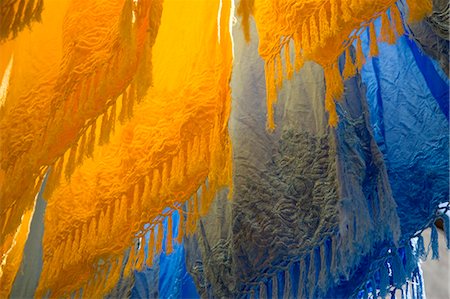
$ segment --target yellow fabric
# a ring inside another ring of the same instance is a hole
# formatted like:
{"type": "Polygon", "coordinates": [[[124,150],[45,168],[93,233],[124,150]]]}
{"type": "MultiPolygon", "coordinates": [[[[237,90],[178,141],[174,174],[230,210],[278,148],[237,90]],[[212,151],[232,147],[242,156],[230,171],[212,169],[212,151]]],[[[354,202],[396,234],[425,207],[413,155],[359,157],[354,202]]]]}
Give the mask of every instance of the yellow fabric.
{"type": "MultiPolygon", "coordinates": [[[[189,202],[183,231],[190,234],[195,228],[197,218],[208,209],[209,203],[217,189],[231,183],[231,153],[227,127],[230,104],[229,78],[231,71],[231,43],[228,30],[230,1],[222,1],[219,27],[217,21],[220,1],[183,1],[167,0],[164,6],[164,22],[154,49],[163,7],[162,0],[46,0],[41,22],[20,33],[16,39],[0,44],[0,69],[2,78],[12,64],[6,97],[0,111],[1,144],[0,199],[0,219],[2,255],[11,248],[23,216],[30,213],[34,197],[45,173],[50,170],[45,196],[48,201],[45,223],[44,248],[44,266],[37,294],[41,297],[48,289],[56,297],[83,288],[83,294],[101,295],[117,282],[125,250],[134,244],[136,233],[142,234],[143,224],[149,224],[155,238],[154,255],[161,250],[162,236],[156,228],[162,218],[185,202],[189,202]],[[99,260],[102,264],[101,269],[95,268],[99,260]],[[192,197],[201,188],[201,195],[192,197]]],[[[7,294],[20,264],[20,258],[8,263],[8,275],[1,276],[2,294],[7,294]]],[[[127,271],[143,265],[143,250],[138,251],[127,265],[127,271]]],[[[24,241],[14,248],[20,254],[24,241]]],[[[144,260],[151,265],[152,255],[144,260]]]]}
{"type": "MultiPolygon", "coordinates": [[[[373,25],[374,20],[380,16],[383,18],[382,41],[394,43],[394,34],[400,36],[403,32],[400,14],[395,0],[275,0],[271,1],[263,0],[241,0],[238,12],[246,19],[252,12],[256,22],[259,38],[259,52],[265,62],[268,116],[267,128],[272,131],[275,127],[273,116],[273,106],[276,101],[277,91],[281,86],[283,79],[292,75],[289,58],[284,68],[281,63],[281,51],[289,52],[292,42],[295,49],[295,64],[298,70],[306,59],[314,61],[323,66],[325,73],[326,89],[325,105],[329,115],[329,125],[337,126],[338,118],[335,108],[335,100],[339,100],[343,92],[342,77],[338,68],[338,58],[352,43],[367,26],[370,30],[371,41],[370,56],[377,56],[377,38],[373,25]]],[[[418,21],[433,10],[431,0],[407,0],[411,22],[418,21]]],[[[349,59],[344,77],[348,77],[356,73],[350,64],[355,64],[360,68],[364,58],[357,54],[355,63],[349,59]]],[[[244,33],[248,36],[248,20],[242,22],[244,33]]]]}
{"type": "MultiPolygon", "coordinates": [[[[162,9],[161,1],[141,0],[135,8],[132,0],[72,0],[47,0],[43,14],[43,22],[34,26],[32,31],[24,31],[13,42],[0,45],[0,53],[5,48],[12,46],[11,55],[14,59],[8,91],[4,105],[1,109],[0,127],[2,134],[0,147],[1,175],[0,212],[1,242],[15,230],[24,211],[30,207],[47,167],[51,165],[64,167],[65,175],[70,176],[74,169],[74,162],[62,166],[60,157],[68,150],[76,149],[78,163],[91,154],[95,145],[94,134],[86,135],[95,129],[96,121],[115,103],[118,96],[125,93],[132,94],[120,116],[123,121],[131,115],[134,101],[141,99],[151,82],[151,47],[154,42],[162,9]],[[132,25],[133,13],[136,19],[132,25]]],[[[100,143],[106,143],[115,121],[112,117],[102,128],[100,143]]],[[[57,183],[58,175],[51,175],[46,191],[48,196],[57,183]]]]}

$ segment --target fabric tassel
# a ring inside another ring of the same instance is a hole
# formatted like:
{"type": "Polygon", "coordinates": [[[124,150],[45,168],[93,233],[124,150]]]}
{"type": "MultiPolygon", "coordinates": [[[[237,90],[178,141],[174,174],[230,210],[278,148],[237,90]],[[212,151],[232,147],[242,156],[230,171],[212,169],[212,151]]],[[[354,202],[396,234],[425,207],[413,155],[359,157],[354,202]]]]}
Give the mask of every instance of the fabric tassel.
{"type": "Polygon", "coordinates": [[[268,298],[267,293],[267,288],[265,283],[263,282],[262,281],[259,285],[259,299],[263,299],[268,298]]]}
{"type": "Polygon", "coordinates": [[[319,12],[319,18],[320,38],[320,46],[321,48],[325,47],[327,39],[331,36],[330,25],[327,14],[326,5],[322,6],[319,12]]]}
{"type": "Polygon", "coordinates": [[[389,18],[387,12],[382,14],[381,23],[381,41],[390,44],[394,44],[395,42],[395,36],[392,26],[393,28],[393,26],[389,20],[389,18]]]}
{"type": "Polygon", "coordinates": [[[114,99],[114,104],[112,105],[109,117],[109,122],[108,120],[109,126],[110,134],[115,132],[115,128],[116,114],[116,103],[117,99],[118,98],[114,99]]]}
{"type": "Polygon", "coordinates": [[[438,234],[437,229],[435,224],[433,223],[431,226],[431,239],[430,243],[432,251],[432,259],[434,260],[439,259],[439,251],[438,234]]]}
{"type": "Polygon", "coordinates": [[[338,122],[338,117],[334,100],[339,100],[342,96],[344,89],[342,78],[339,71],[337,64],[327,67],[324,69],[326,85],[325,104],[325,108],[329,115],[329,119],[328,122],[331,127],[336,127],[338,122]]]}
{"type": "Polygon", "coordinates": [[[376,33],[374,22],[371,22],[369,26],[370,44],[370,55],[371,57],[375,57],[378,56],[379,52],[376,33]]]}
{"type": "Polygon", "coordinates": [[[154,231],[152,228],[149,233],[148,250],[146,262],[147,267],[151,268],[153,266],[154,250],[154,241],[155,237],[154,235],[154,231]]]}
{"type": "Polygon", "coordinates": [[[423,260],[426,259],[427,255],[427,252],[425,250],[424,240],[422,235],[419,235],[418,238],[417,243],[417,247],[416,251],[417,257],[423,260]]]}
{"type": "Polygon", "coordinates": [[[402,18],[401,14],[396,4],[394,4],[390,9],[391,20],[394,24],[396,31],[398,37],[403,36],[405,32],[404,30],[402,18]]]}
{"type": "Polygon", "coordinates": [[[124,273],[123,276],[125,277],[129,277],[131,273],[134,268],[135,256],[135,251],[134,244],[130,249],[128,259],[124,269],[124,273]]]}
{"type": "Polygon", "coordinates": [[[127,110],[128,106],[127,95],[127,90],[125,89],[122,94],[122,101],[121,110],[118,118],[121,123],[122,123],[125,121],[127,114],[128,116],[127,110]]]}
{"type": "Polygon", "coordinates": [[[172,253],[173,251],[173,245],[172,241],[173,237],[172,218],[172,217],[170,214],[167,219],[168,222],[167,227],[166,241],[165,252],[168,255],[172,253]]]}
{"type": "Polygon", "coordinates": [[[341,16],[339,12],[339,9],[338,0],[330,0],[330,15],[331,13],[330,20],[330,30],[333,34],[334,33],[338,32],[340,27],[340,23],[339,21],[341,16]]]}
{"type": "Polygon", "coordinates": [[[379,296],[383,298],[385,298],[387,294],[389,283],[390,285],[389,278],[388,269],[386,263],[384,261],[379,269],[380,279],[380,284],[379,289],[380,287],[380,292],[379,296]]]}
{"type": "Polygon", "coordinates": [[[98,142],[99,145],[101,145],[105,144],[109,142],[109,134],[108,125],[109,119],[107,111],[105,111],[102,117],[102,120],[100,130],[100,136],[98,142]]]}
{"type": "Polygon", "coordinates": [[[158,169],[155,169],[153,172],[151,188],[150,195],[152,199],[152,201],[156,199],[158,196],[159,191],[161,182],[159,171],[158,169]]]}
{"type": "Polygon", "coordinates": [[[316,50],[320,44],[318,28],[316,20],[315,15],[314,15],[310,17],[309,22],[310,20],[310,25],[309,29],[310,33],[310,46],[312,51],[316,50]]]}
{"type": "Polygon", "coordinates": [[[128,119],[131,119],[133,115],[134,104],[136,95],[135,92],[135,84],[133,81],[130,85],[128,92],[127,102],[127,106],[128,105],[126,110],[128,119]]]}
{"type": "Polygon", "coordinates": [[[65,176],[68,181],[69,181],[71,176],[73,173],[75,169],[76,161],[77,148],[77,144],[76,144],[71,147],[69,155],[67,162],[65,166],[65,176]]]}
{"type": "Polygon", "coordinates": [[[321,265],[319,274],[318,285],[321,290],[325,290],[328,285],[330,269],[330,265],[331,261],[330,256],[330,245],[331,241],[330,240],[326,240],[322,246],[320,248],[320,255],[321,265]]]}
{"type": "Polygon", "coordinates": [[[353,62],[351,55],[350,47],[347,47],[345,51],[345,64],[343,72],[343,76],[344,80],[352,77],[356,75],[356,67],[353,62]]]}
{"type": "Polygon", "coordinates": [[[442,217],[444,224],[444,228],[446,239],[447,250],[448,249],[450,249],[450,219],[449,215],[446,214],[448,213],[444,213],[442,216],[442,217]]]}
{"type": "Polygon", "coordinates": [[[405,271],[409,276],[417,266],[417,260],[414,255],[412,249],[412,247],[410,241],[405,245],[404,249],[405,257],[405,271]]]}
{"type": "Polygon", "coordinates": [[[284,285],[283,294],[282,298],[292,298],[294,297],[292,293],[291,294],[292,283],[291,279],[292,280],[289,269],[288,269],[284,271],[284,285]]]}
{"type": "Polygon", "coordinates": [[[307,278],[306,273],[306,265],[305,258],[302,258],[300,262],[299,269],[299,278],[298,285],[297,298],[308,298],[307,296],[305,279],[307,278]]]}
{"type": "Polygon", "coordinates": [[[311,51],[310,36],[310,32],[308,24],[305,20],[302,25],[302,47],[304,56],[308,55],[311,51]]]}
{"type": "Polygon", "coordinates": [[[317,286],[316,275],[316,262],[315,251],[316,250],[312,249],[310,254],[310,258],[308,274],[308,291],[309,297],[313,298],[317,297],[315,295],[316,288],[317,286]]]}
{"type": "Polygon", "coordinates": [[[83,163],[85,154],[86,142],[87,136],[86,138],[87,132],[84,132],[82,135],[80,143],[78,149],[78,155],[76,164],[79,165],[80,165],[83,163]]]}
{"type": "Polygon", "coordinates": [[[279,298],[278,285],[278,278],[276,274],[272,277],[272,297],[270,298],[275,299],[279,298]]]}
{"type": "Polygon", "coordinates": [[[91,126],[89,137],[87,143],[86,153],[87,157],[88,157],[92,158],[94,150],[96,137],[96,121],[95,119],[91,126]]]}
{"type": "Polygon", "coordinates": [[[357,67],[359,71],[361,71],[363,66],[365,63],[365,57],[362,48],[362,43],[360,38],[357,39],[356,52],[356,67],[357,67]]]}
{"type": "Polygon", "coordinates": [[[289,81],[292,78],[293,74],[293,68],[291,62],[290,49],[290,45],[288,42],[284,47],[285,60],[286,70],[286,77],[289,81]]]}
{"type": "Polygon", "coordinates": [[[163,241],[164,229],[162,223],[159,223],[158,225],[158,229],[155,233],[157,234],[156,250],[156,254],[158,254],[162,253],[162,245],[163,241]]]}
{"type": "Polygon", "coordinates": [[[278,90],[282,88],[283,80],[283,70],[282,65],[281,58],[278,54],[275,59],[277,75],[276,78],[276,87],[278,90]]]}
{"type": "Polygon", "coordinates": [[[341,1],[341,5],[342,17],[345,22],[351,21],[350,20],[354,17],[351,14],[350,8],[349,5],[349,1],[341,1]]]}
{"type": "Polygon", "coordinates": [[[276,92],[276,88],[274,82],[274,76],[275,70],[274,61],[269,61],[271,62],[266,62],[265,68],[266,76],[266,93],[267,115],[267,127],[269,131],[273,131],[275,129],[274,116],[274,109],[273,105],[276,103],[277,97],[276,92]]]}
{"type": "Polygon", "coordinates": [[[399,287],[401,287],[406,281],[406,274],[404,270],[403,264],[398,254],[396,253],[392,256],[391,262],[392,274],[393,278],[393,282],[394,286],[399,287]]]}

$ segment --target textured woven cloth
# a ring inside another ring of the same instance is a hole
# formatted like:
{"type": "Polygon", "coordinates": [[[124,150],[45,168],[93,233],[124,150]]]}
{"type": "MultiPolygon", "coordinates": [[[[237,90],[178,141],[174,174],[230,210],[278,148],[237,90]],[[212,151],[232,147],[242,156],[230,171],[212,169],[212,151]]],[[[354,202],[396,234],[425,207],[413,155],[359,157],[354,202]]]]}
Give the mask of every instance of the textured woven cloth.
{"type": "Polygon", "coordinates": [[[443,58],[448,51],[445,29],[447,6],[429,1],[359,0],[243,0],[235,4],[240,19],[233,19],[234,1],[116,0],[8,0],[0,5],[0,132],[0,210],[1,248],[0,297],[15,296],[60,297],[231,297],[338,298],[382,296],[397,288],[421,299],[423,289],[418,260],[429,254],[419,232],[430,226],[432,230],[430,246],[433,258],[437,257],[437,235],[434,220],[443,218],[449,240],[448,196],[448,62],[443,58]],[[421,51],[440,61],[430,61],[421,51]],[[414,39],[402,37],[405,32],[414,39]]]}

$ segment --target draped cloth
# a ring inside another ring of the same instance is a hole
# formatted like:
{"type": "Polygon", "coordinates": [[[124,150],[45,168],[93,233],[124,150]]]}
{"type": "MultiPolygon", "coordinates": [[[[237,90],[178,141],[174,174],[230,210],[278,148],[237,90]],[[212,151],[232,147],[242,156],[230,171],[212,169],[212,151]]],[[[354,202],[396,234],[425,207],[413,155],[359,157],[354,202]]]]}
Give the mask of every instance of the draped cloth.
{"type": "MultiPolygon", "coordinates": [[[[33,202],[31,195],[39,185],[46,171],[50,169],[45,195],[48,202],[45,219],[43,268],[37,294],[43,297],[50,289],[52,296],[66,295],[81,288],[85,296],[103,294],[115,284],[122,271],[123,252],[131,246],[137,233],[144,234],[149,230],[153,231],[155,254],[161,250],[162,229],[156,236],[155,226],[182,203],[189,200],[192,207],[185,211],[183,226],[189,232],[197,217],[207,209],[209,200],[219,187],[230,184],[230,144],[226,127],[229,111],[230,95],[227,83],[231,70],[231,50],[228,29],[229,4],[225,3],[218,18],[208,17],[218,13],[219,2],[201,1],[195,5],[167,3],[164,10],[165,25],[153,50],[163,9],[161,1],[74,1],[48,1],[40,30],[24,33],[23,43],[29,43],[31,47],[46,45],[50,51],[42,51],[42,58],[34,57],[34,52],[20,45],[21,37],[15,40],[11,54],[14,58],[8,92],[2,111],[2,201],[2,253],[12,248],[21,251],[13,232],[21,221],[23,212],[29,210],[33,202]],[[30,72],[19,72],[29,62],[30,72]],[[152,55],[160,57],[153,67],[152,55]],[[152,67],[159,74],[152,79],[152,67]],[[20,121],[19,115],[25,115],[27,121],[20,121]],[[203,189],[201,196],[197,196],[197,189],[203,189]],[[190,22],[193,15],[198,22],[190,22]],[[174,33],[174,23],[179,30],[174,33]]],[[[9,255],[11,275],[1,277],[10,283],[2,283],[6,295],[20,263],[11,263],[13,255],[9,255]]],[[[143,264],[143,258],[151,265],[152,254],[145,258],[139,250],[129,262],[128,270],[143,264]]]]}
{"type": "Polygon", "coordinates": [[[433,79],[413,80],[400,70],[398,76],[417,83],[420,100],[402,90],[390,104],[392,69],[409,62],[377,55],[403,35],[406,18],[410,24],[407,30],[419,42],[424,40],[419,21],[432,10],[431,1],[370,0],[323,0],[239,1],[237,12],[241,16],[233,30],[233,1],[117,0],[47,0],[40,14],[41,1],[6,1],[0,8],[9,13],[0,26],[0,127],[2,134],[0,149],[1,297],[10,295],[21,264],[30,226],[35,222],[36,191],[42,188],[46,203],[42,241],[42,267],[35,297],[170,296],[172,286],[178,295],[212,297],[342,297],[384,295],[391,289],[414,285],[415,299],[421,296],[420,272],[416,262],[426,254],[419,232],[431,225],[433,258],[436,252],[436,216],[445,219],[438,206],[448,198],[448,160],[441,155],[448,150],[445,91],[446,82],[430,61],[419,61],[418,50],[412,46],[408,59],[428,67],[433,79]],[[400,144],[395,141],[412,132],[424,143],[427,155],[413,142],[400,144]],[[423,105],[420,118],[407,110],[394,116],[397,102],[406,106],[423,105]],[[33,19],[42,14],[42,23],[33,23],[33,31],[20,30],[33,19]],[[403,213],[410,205],[417,207],[413,221],[403,213]],[[429,135],[421,124],[429,122],[436,131],[429,135]],[[412,119],[422,120],[410,131],[406,124],[412,119]],[[426,177],[423,185],[413,177],[426,177]],[[424,155],[426,162],[416,161],[417,156],[424,155]],[[402,157],[411,157],[412,165],[402,157]]]}

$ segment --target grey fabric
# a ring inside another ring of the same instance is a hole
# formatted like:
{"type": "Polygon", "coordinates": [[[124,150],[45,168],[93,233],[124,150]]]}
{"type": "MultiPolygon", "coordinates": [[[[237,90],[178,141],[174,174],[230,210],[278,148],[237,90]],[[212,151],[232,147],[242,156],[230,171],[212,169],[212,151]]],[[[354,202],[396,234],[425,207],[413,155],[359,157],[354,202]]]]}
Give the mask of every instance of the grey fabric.
{"type": "Polygon", "coordinates": [[[321,296],[342,277],[349,277],[352,271],[377,242],[398,237],[398,220],[382,156],[372,136],[360,77],[346,81],[346,95],[338,107],[341,121],[337,129],[328,128],[324,102],[325,83],[322,68],[312,62],[308,63],[280,90],[275,111],[276,130],[272,133],[267,132],[264,75],[264,64],[257,52],[258,41],[255,25],[251,21],[252,41],[247,44],[238,25],[234,29],[235,57],[231,84],[232,92],[232,106],[230,129],[233,146],[233,200],[229,203],[223,194],[218,197],[208,215],[201,220],[196,234],[185,242],[187,269],[193,276],[202,297],[238,297],[253,292],[259,292],[266,297],[270,283],[272,292],[282,288],[286,297],[291,291],[291,267],[295,264],[301,273],[302,297],[321,296]],[[278,281],[287,282],[278,287],[278,281]],[[280,274],[286,278],[279,281],[280,274]]]}
{"type": "Polygon", "coordinates": [[[412,37],[426,54],[438,61],[445,73],[449,76],[449,25],[450,3],[446,0],[433,0],[433,13],[422,21],[420,22],[408,25],[412,37]]]}

